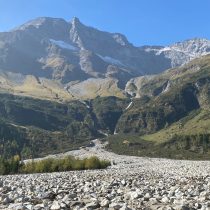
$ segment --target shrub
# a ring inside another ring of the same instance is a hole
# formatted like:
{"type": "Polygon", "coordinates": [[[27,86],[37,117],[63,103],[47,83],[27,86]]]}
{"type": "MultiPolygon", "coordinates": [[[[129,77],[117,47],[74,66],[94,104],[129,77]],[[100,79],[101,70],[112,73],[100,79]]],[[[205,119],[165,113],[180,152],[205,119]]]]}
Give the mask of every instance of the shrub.
{"type": "Polygon", "coordinates": [[[101,168],[101,164],[99,159],[96,157],[91,157],[85,160],[85,169],[97,169],[101,168]]]}
{"type": "Polygon", "coordinates": [[[0,160],[0,174],[21,173],[38,173],[57,172],[74,170],[95,169],[102,169],[107,167],[110,165],[110,161],[100,160],[96,157],[92,157],[83,159],[76,159],[71,156],[70,156],[60,159],[56,159],[50,158],[52,159],[46,159],[38,161],[33,161],[22,164],[18,163],[20,162],[18,158],[14,157],[12,160],[6,161],[4,159],[0,160]]]}
{"type": "Polygon", "coordinates": [[[15,155],[15,156],[8,160],[7,160],[2,157],[0,159],[0,175],[11,174],[13,174],[18,173],[21,166],[20,161],[20,157],[17,155],[15,155]]]}

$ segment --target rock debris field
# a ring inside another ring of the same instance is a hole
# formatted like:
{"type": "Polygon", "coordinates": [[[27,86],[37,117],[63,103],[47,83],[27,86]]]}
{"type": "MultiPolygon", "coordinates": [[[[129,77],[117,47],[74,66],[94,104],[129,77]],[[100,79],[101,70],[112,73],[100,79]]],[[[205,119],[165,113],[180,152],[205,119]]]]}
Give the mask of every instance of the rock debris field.
{"type": "Polygon", "coordinates": [[[125,156],[121,156],[104,150],[102,144],[97,140],[95,140],[95,146],[91,148],[68,152],[67,153],[53,156],[54,157],[69,155],[73,155],[77,157],[85,157],[95,155],[102,159],[110,160],[115,163],[106,170],[79,171],[45,174],[13,175],[0,177],[0,210],[40,210],[44,209],[55,210],[63,209],[84,210],[100,209],[115,210],[143,209],[148,210],[152,209],[169,210],[182,210],[195,209],[210,210],[210,161],[188,161],[161,159],[155,159],[139,157],[125,156]]]}

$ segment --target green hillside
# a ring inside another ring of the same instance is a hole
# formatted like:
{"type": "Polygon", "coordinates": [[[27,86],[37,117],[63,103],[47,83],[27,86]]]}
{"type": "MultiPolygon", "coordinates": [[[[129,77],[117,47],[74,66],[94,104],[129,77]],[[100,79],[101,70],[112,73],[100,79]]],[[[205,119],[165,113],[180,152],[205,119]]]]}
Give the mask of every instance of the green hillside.
{"type": "Polygon", "coordinates": [[[151,78],[134,89],[141,91],[141,97],[133,100],[133,104],[128,110],[123,113],[118,122],[116,129],[119,135],[109,138],[110,143],[109,148],[116,152],[121,153],[161,157],[184,158],[194,159],[201,158],[210,159],[210,146],[209,142],[210,126],[210,56],[206,56],[200,59],[197,59],[186,65],[176,69],[172,69],[151,78]],[[144,149],[138,148],[138,146],[133,147],[128,145],[133,145],[133,140],[135,145],[143,145],[144,149]],[[124,147],[116,146],[117,142],[124,147]],[[122,142],[127,142],[127,144],[122,144],[122,142]]]}
{"type": "Polygon", "coordinates": [[[88,101],[74,101],[64,104],[50,101],[40,100],[32,98],[4,94],[0,94],[0,154],[9,157],[18,154],[25,158],[28,157],[35,157],[53,153],[63,152],[69,150],[78,148],[83,145],[88,145],[91,140],[101,136],[100,130],[111,134],[116,124],[119,117],[122,112],[123,107],[127,106],[127,101],[116,97],[98,98],[88,101]],[[115,105],[115,110],[110,111],[110,106],[115,105]],[[114,121],[109,117],[115,114],[115,119],[114,121]]]}

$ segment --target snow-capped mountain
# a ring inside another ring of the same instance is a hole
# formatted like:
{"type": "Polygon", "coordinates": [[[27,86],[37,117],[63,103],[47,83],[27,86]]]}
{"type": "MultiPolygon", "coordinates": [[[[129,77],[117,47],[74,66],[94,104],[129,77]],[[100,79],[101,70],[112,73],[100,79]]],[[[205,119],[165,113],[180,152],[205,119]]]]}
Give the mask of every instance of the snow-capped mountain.
{"type": "Polygon", "coordinates": [[[0,69],[17,73],[30,74],[40,77],[44,77],[61,81],[63,83],[67,83],[76,80],[84,80],[90,78],[114,78],[124,82],[133,77],[145,74],[157,73],[170,67],[170,62],[161,55],[156,55],[134,46],[127,40],[125,36],[119,33],[111,33],[98,30],[92,27],[86,26],[80,22],[78,18],[74,18],[70,22],[57,18],[51,18],[43,17],[30,21],[11,31],[0,33],[0,69]]]}
{"type": "Polygon", "coordinates": [[[187,40],[182,42],[179,42],[169,46],[164,47],[154,48],[149,47],[145,48],[145,51],[149,52],[153,52],[157,55],[163,55],[167,58],[171,60],[171,67],[174,67],[182,65],[188,62],[193,59],[206,55],[210,53],[210,40],[198,38],[194,38],[194,39],[187,40]]]}
{"type": "Polygon", "coordinates": [[[34,76],[38,78],[42,77],[51,80],[61,83],[64,87],[69,87],[76,82],[78,87],[78,80],[84,86],[86,80],[91,81],[101,81],[101,79],[108,79],[110,85],[113,78],[113,84],[117,84],[119,88],[123,89],[128,81],[133,78],[143,75],[147,75],[159,73],[169,68],[182,65],[193,59],[210,53],[210,41],[205,39],[194,39],[181,42],[165,47],[157,46],[151,46],[137,47],[130,43],[125,36],[119,33],[112,33],[101,31],[95,28],[84,25],[78,18],[73,18],[70,22],[57,18],[42,17],[28,22],[8,32],[4,32],[0,33],[0,70],[2,71],[34,76]],[[94,80],[87,80],[92,78],[94,80]]]}

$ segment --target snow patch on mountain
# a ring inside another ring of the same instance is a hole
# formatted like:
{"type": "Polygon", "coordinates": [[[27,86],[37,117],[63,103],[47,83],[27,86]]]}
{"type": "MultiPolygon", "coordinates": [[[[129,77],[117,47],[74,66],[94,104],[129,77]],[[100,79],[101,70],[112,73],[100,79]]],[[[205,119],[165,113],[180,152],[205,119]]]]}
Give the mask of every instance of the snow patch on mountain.
{"type": "Polygon", "coordinates": [[[114,58],[108,56],[104,56],[97,54],[100,58],[106,62],[117,65],[124,66],[125,66],[121,61],[114,58]]]}
{"type": "Polygon", "coordinates": [[[60,47],[61,48],[75,51],[79,49],[78,48],[72,45],[61,40],[57,40],[51,39],[50,40],[51,43],[56,45],[60,47]]]}

